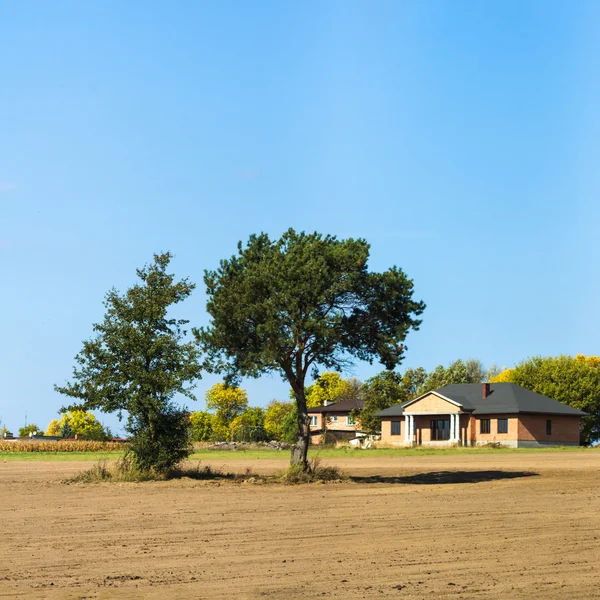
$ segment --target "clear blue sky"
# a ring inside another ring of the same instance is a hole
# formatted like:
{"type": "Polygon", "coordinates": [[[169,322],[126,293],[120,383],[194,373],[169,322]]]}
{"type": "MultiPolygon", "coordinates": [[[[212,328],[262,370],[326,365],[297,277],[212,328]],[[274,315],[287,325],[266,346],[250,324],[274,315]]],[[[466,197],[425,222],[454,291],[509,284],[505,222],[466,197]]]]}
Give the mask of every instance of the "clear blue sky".
{"type": "MultiPolygon", "coordinates": [[[[181,310],[197,325],[207,322],[202,272],[235,251],[237,241],[262,230],[276,236],[289,228],[365,238],[372,244],[371,269],[400,265],[415,282],[416,296],[428,303],[421,331],[410,335],[405,366],[433,367],[463,357],[506,366],[535,354],[598,354],[600,131],[600,10],[597,2],[447,1],[158,2],[138,1],[45,2],[0,0],[0,380],[0,418],[14,431],[27,419],[44,427],[62,404],[52,385],[69,379],[75,355],[103,314],[102,297],[112,285],[122,290],[134,282],[135,268],[150,260],[155,251],[172,250],[174,272],[199,282],[198,290],[181,310]]],[[[267,377],[244,383],[253,405],[287,397],[287,385],[267,377]]],[[[381,367],[358,364],[350,375],[366,379],[381,367]]],[[[199,382],[197,409],[214,377],[199,382]]]]}

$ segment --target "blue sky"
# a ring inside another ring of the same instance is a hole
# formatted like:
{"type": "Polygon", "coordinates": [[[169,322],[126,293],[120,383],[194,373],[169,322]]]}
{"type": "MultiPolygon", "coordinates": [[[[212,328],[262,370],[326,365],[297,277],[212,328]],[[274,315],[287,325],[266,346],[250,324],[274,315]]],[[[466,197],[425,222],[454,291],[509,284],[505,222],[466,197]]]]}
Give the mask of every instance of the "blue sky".
{"type": "MultiPolygon", "coordinates": [[[[44,427],[62,404],[52,385],[69,379],[75,354],[103,314],[102,297],[113,285],[122,290],[134,282],[135,270],[160,250],[175,253],[174,271],[199,283],[197,291],[180,310],[196,325],[207,323],[202,272],[235,251],[237,241],[261,230],[278,237],[288,227],[367,239],[372,245],[370,267],[380,271],[396,263],[415,281],[416,296],[428,304],[421,330],[410,335],[404,367],[444,365],[459,357],[506,365],[535,354],[598,354],[598,284],[600,84],[599,9],[595,2],[448,1],[162,2],[44,2],[0,0],[0,273],[2,282],[0,332],[0,419],[15,431],[27,419],[44,427]]],[[[244,382],[253,405],[287,397],[287,386],[276,377],[244,382]]],[[[366,379],[381,368],[358,363],[349,375],[366,379]]],[[[198,384],[198,410],[204,407],[203,393],[217,379],[208,375],[198,384]]]]}

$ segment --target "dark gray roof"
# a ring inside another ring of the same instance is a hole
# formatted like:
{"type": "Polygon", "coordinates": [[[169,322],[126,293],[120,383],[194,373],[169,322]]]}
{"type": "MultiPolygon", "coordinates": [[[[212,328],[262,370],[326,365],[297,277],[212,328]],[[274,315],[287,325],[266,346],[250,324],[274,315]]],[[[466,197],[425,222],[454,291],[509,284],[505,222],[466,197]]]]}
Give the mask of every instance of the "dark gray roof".
{"type": "Polygon", "coordinates": [[[347,399],[325,406],[312,407],[308,409],[308,414],[320,413],[324,412],[328,413],[343,412],[349,412],[353,410],[362,410],[365,402],[361,399],[352,399],[347,399]]]}
{"type": "MultiPolygon", "coordinates": [[[[460,405],[461,409],[477,415],[486,414],[501,414],[532,413],[579,416],[585,416],[587,413],[537,393],[533,392],[513,383],[490,383],[490,393],[486,398],[482,398],[482,383],[476,384],[451,384],[435,390],[436,393],[455,402],[460,405]]],[[[380,417],[391,416],[400,416],[404,414],[404,407],[415,400],[411,400],[391,407],[379,412],[374,415],[380,417]]]]}

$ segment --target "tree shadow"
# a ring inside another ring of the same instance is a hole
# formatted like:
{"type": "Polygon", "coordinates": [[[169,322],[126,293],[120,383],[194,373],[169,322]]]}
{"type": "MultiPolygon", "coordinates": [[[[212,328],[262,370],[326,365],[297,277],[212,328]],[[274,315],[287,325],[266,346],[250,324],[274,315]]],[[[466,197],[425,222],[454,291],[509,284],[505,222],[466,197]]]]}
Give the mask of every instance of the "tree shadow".
{"type": "Polygon", "coordinates": [[[446,471],[432,472],[403,476],[350,476],[349,479],[354,482],[359,483],[408,484],[418,484],[422,485],[445,484],[476,483],[493,481],[497,480],[539,476],[538,473],[527,471],[514,471],[486,470],[484,471],[446,471]]]}

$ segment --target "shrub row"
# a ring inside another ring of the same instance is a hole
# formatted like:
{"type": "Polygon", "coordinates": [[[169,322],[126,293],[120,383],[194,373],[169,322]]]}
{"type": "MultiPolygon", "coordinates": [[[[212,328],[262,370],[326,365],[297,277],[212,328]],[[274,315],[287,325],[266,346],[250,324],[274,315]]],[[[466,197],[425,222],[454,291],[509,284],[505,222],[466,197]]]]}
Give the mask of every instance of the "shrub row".
{"type": "Polygon", "coordinates": [[[15,452],[97,452],[122,451],[126,449],[127,444],[123,442],[110,442],[75,440],[59,440],[57,441],[0,441],[0,453],[15,452]]]}

